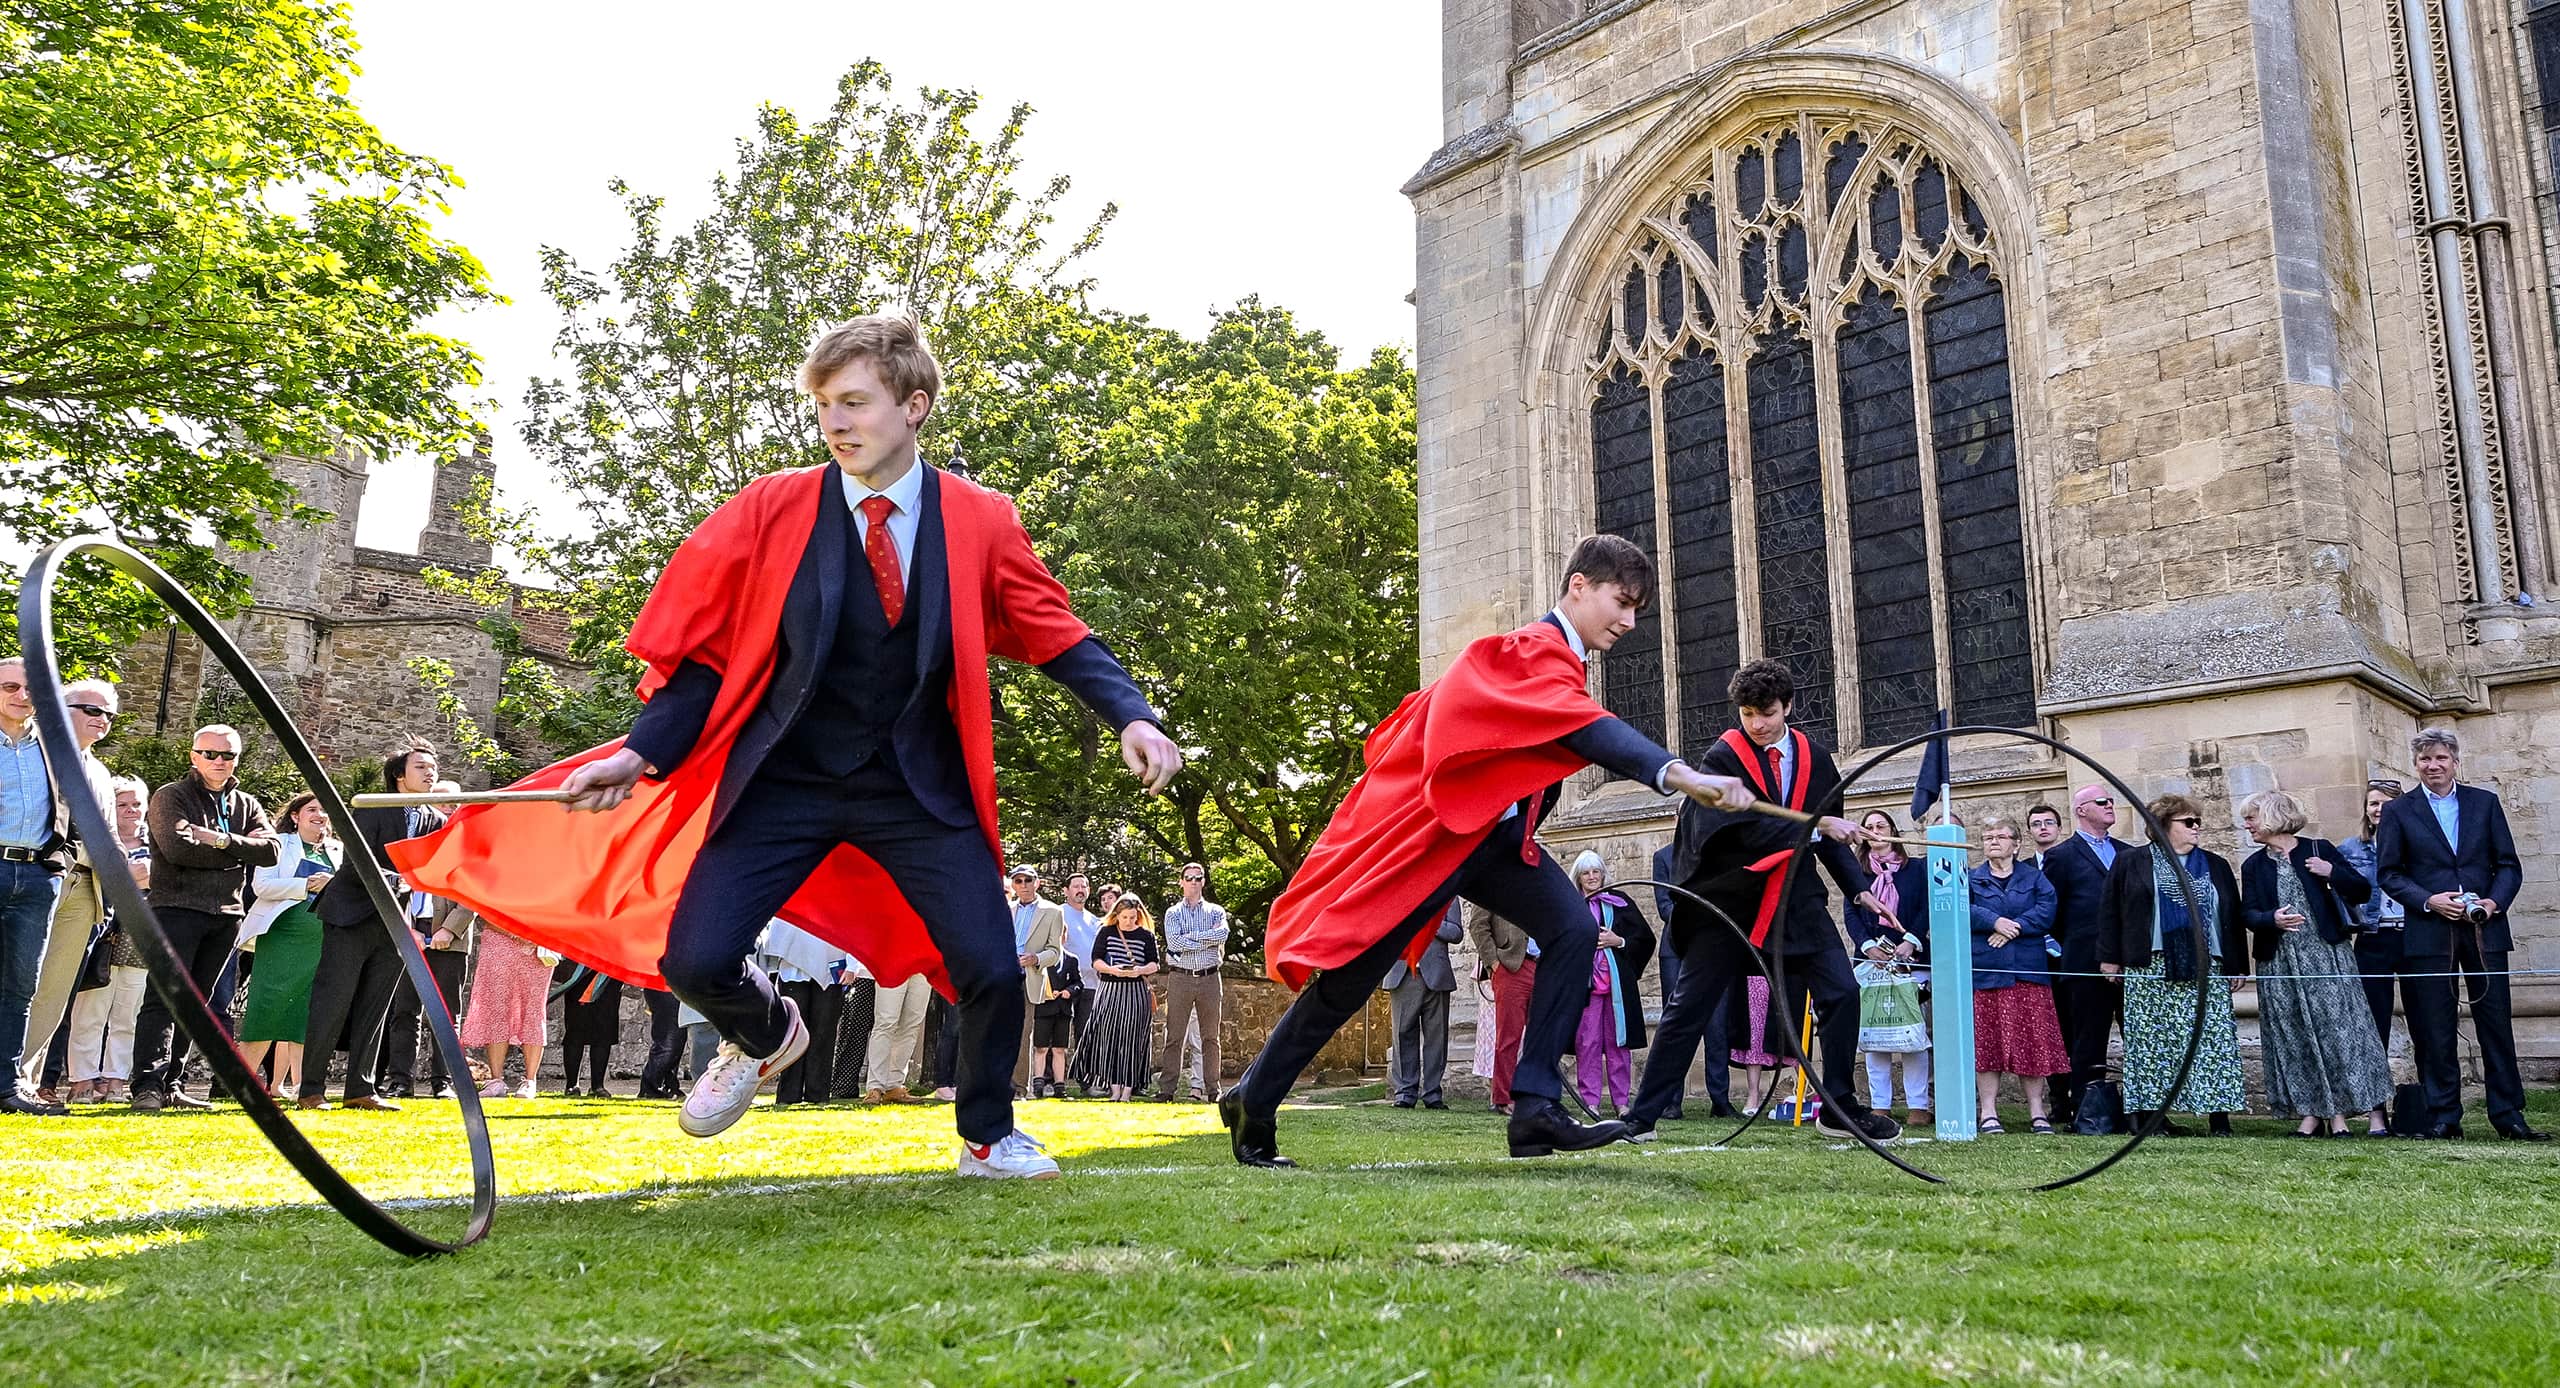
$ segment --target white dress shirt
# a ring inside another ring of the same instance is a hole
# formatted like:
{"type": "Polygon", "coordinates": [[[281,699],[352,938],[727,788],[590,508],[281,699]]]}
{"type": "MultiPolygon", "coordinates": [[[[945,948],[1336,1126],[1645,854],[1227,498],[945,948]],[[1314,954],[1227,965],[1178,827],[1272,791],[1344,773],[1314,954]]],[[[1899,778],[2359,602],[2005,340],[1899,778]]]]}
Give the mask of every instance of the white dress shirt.
{"type": "Polygon", "coordinates": [[[860,509],[862,502],[873,496],[886,496],[893,508],[887,522],[892,543],[896,551],[902,584],[909,579],[919,522],[918,511],[927,468],[920,459],[913,462],[905,474],[886,489],[877,491],[857,481],[839,466],[837,472],[845,504],[854,511],[858,540],[867,546],[869,522],[860,509]]]}

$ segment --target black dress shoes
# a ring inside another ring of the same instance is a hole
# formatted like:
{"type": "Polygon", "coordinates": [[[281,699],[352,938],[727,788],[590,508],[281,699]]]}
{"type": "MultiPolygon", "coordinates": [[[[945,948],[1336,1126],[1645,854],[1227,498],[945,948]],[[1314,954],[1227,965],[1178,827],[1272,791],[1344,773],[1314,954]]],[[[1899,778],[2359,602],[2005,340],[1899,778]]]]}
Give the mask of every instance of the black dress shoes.
{"type": "Polygon", "coordinates": [[[1518,1096],[1507,1129],[1509,1152],[1514,1158],[1547,1156],[1557,1151],[1579,1151],[1604,1146],[1627,1138],[1627,1124],[1615,1120],[1587,1125],[1573,1121],[1553,1099],[1518,1096]]]}
{"type": "MultiPolygon", "coordinates": [[[[1719,1120],[1738,1118],[1741,1112],[1730,1103],[1718,1101],[1711,1107],[1710,1118],[1719,1120]]],[[[1666,1114],[1666,1117],[1679,1117],[1678,1113],[1666,1114]]]]}
{"type": "Polygon", "coordinates": [[[1296,1164],[1276,1151],[1276,1123],[1269,1117],[1256,1118],[1245,1113],[1239,1093],[1231,1091],[1219,1099],[1218,1108],[1223,1123],[1230,1131],[1232,1152],[1238,1164],[1269,1169],[1293,1169],[1296,1164]]]}
{"type": "Polygon", "coordinates": [[[1416,1100],[1409,1098],[1395,1098],[1393,1102],[1393,1106],[1400,1109],[1410,1109],[1416,1107],[1416,1100]]]}
{"type": "Polygon", "coordinates": [[[1424,1101],[1422,1106],[1426,1109],[1444,1111],[1449,1107],[1443,1099],[1431,1099],[1424,1101]]]}
{"type": "Polygon", "coordinates": [[[2534,1129],[2523,1123],[2510,1127],[2502,1127],[2498,1129],[2500,1137],[2510,1140],[2533,1142],[2546,1142],[2554,1139],[2552,1134],[2534,1129]]]}

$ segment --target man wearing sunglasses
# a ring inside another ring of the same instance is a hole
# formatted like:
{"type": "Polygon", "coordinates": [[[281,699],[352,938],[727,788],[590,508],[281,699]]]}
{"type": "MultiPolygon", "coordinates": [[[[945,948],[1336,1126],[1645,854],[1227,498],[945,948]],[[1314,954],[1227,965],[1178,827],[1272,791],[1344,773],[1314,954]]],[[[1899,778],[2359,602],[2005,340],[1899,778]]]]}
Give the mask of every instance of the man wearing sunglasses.
{"type": "MultiPolygon", "coordinates": [[[[265,810],[234,779],[243,744],[239,734],[227,725],[209,725],[194,732],[187,775],[154,791],[145,819],[155,872],[148,898],[164,934],[200,990],[210,993],[231,953],[246,910],[250,869],[275,863],[279,844],[265,810]]],[[[178,1081],[184,1058],[184,1046],[172,1044],[174,1018],[167,1000],[155,985],[137,1019],[131,1106],[147,1113],[170,1107],[201,1109],[212,1105],[187,1094],[178,1081]]]]}
{"type": "Polygon", "coordinates": [[[2074,833],[2044,852],[2044,872],[2058,895],[2054,933],[2063,949],[2053,992],[2071,1069],[2056,1099],[2058,1120],[2069,1123],[2087,1086],[2104,1077],[2111,1028],[2121,1009],[2121,983],[2100,974],[2097,945],[2104,925],[2107,884],[2118,854],[2132,845],[2111,835],[2119,815],[2110,789],[2101,783],[2081,786],[2072,797],[2074,833]]]}
{"type": "MultiPolygon", "coordinates": [[[[96,928],[106,915],[106,907],[86,846],[74,840],[67,845],[69,859],[45,940],[19,1062],[18,1094],[34,1094],[39,1104],[57,1108],[56,1097],[40,1087],[46,1056],[67,1012],[82,962],[96,928]]],[[[108,731],[117,708],[115,688],[103,680],[83,679],[65,687],[73,734],[92,797],[110,824],[114,819],[113,774],[89,751],[108,731]]],[[[64,832],[70,833],[67,806],[62,809],[64,832]]]]}

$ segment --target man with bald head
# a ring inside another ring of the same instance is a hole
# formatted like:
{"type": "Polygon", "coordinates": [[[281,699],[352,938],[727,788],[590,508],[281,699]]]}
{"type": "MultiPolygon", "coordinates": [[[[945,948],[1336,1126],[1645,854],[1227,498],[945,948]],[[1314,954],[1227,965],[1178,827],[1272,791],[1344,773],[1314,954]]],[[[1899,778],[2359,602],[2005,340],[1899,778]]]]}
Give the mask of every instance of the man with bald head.
{"type": "MultiPolygon", "coordinates": [[[[81,964],[96,927],[105,919],[106,906],[87,845],[73,842],[37,971],[19,1068],[19,1093],[34,1093],[42,1104],[55,1104],[56,1096],[40,1087],[45,1056],[67,1012],[81,964]]],[[[108,732],[119,705],[115,687],[103,679],[83,678],[64,688],[74,738],[86,776],[88,791],[110,825],[115,817],[114,776],[89,750],[108,732]]],[[[123,850],[110,844],[102,851],[121,858],[123,850]]]]}
{"type": "Polygon", "coordinates": [[[2111,1028],[2121,1007],[2121,984],[2100,974],[2097,952],[2104,914],[2107,883],[2118,853],[2134,845],[2111,836],[2119,814],[2110,788],[2096,782],[2077,789],[2072,798],[2074,832],[2044,851],[2044,874],[2056,890],[2057,904],[2053,934],[2063,949],[2053,990],[2071,1069],[2057,1101],[2058,1121],[2068,1124],[2086,1085],[2103,1077],[2111,1028]]]}
{"type": "MultiPolygon", "coordinates": [[[[154,872],[148,900],[170,947],[187,966],[198,988],[210,994],[230,957],[245,912],[251,868],[275,863],[279,840],[261,804],[234,779],[244,742],[228,725],[209,725],[194,732],[187,774],[154,792],[145,817],[154,872]]],[[[155,1112],[167,1107],[202,1109],[211,1105],[188,1094],[180,1083],[184,1051],[173,1048],[174,1014],[156,984],[143,1004],[137,1022],[130,1104],[137,1110],[155,1112]]]]}

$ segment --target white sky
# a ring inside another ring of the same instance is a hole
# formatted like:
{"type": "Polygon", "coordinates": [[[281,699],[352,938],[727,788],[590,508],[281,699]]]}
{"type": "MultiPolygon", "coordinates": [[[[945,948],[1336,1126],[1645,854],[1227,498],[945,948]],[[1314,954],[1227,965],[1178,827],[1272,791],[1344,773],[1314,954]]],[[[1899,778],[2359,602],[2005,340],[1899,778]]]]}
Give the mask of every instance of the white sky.
{"type": "MultiPolygon", "coordinates": [[[[354,0],[361,108],[397,145],[448,163],[465,180],[440,231],[481,256],[497,289],[515,302],[438,320],[484,356],[501,491],[512,504],[553,505],[551,524],[571,522],[542,468],[516,441],[526,378],[552,372],[549,345],[559,321],[538,287],[538,248],[556,244],[599,271],[624,248],[626,222],[608,178],[666,197],[668,230],[688,229],[763,100],[815,117],[828,106],[841,73],[866,56],[883,62],[901,94],[928,85],[977,90],[986,134],[1017,100],[1036,107],[1023,144],[1030,187],[1059,172],[1074,179],[1057,230],[1080,229],[1106,200],[1121,209],[1099,250],[1082,262],[1101,304],[1197,335],[1213,310],[1255,293],[1327,335],[1351,360],[1380,344],[1412,345],[1413,214],[1398,189],[1439,143],[1439,8],[1435,0],[1308,0],[1284,6],[1091,0],[690,4],[354,0]]],[[[380,463],[359,523],[361,544],[413,549],[430,478],[423,459],[380,463]]]]}

